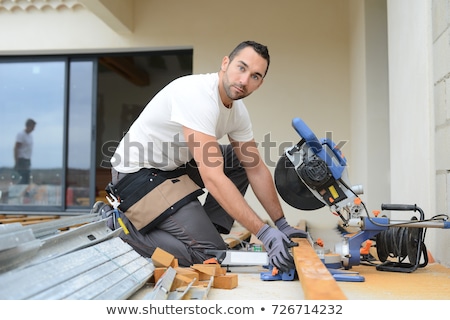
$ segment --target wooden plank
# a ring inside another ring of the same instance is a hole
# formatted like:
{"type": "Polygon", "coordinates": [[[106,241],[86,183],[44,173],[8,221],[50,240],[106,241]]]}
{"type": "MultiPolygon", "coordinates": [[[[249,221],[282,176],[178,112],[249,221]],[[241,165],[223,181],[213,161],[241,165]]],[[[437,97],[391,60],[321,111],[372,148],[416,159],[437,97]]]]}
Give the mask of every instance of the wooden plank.
{"type": "Polygon", "coordinates": [[[14,215],[3,215],[1,216],[0,217],[0,224],[5,224],[19,222],[23,225],[44,222],[52,220],[57,219],[60,217],[58,216],[34,216],[14,215]]]}
{"type": "Polygon", "coordinates": [[[307,239],[294,238],[293,240],[299,244],[298,246],[292,248],[295,263],[298,276],[304,292],[305,298],[308,300],[346,300],[347,298],[340,288],[331,274],[319,258],[307,239]]]}
{"type": "MultiPolygon", "coordinates": [[[[241,244],[249,239],[250,239],[250,243],[253,243],[252,234],[237,222],[235,222],[229,234],[223,235],[222,236],[225,242],[228,246],[230,248],[234,248],[241,244]]],[[[267,223],[267,220],[264,220],[264,223],[267,223]]],[[[259,244],[259,242],[260,241],[255,238],[259,244]]]]}
{"type": "Polygon", "coordinates": [[[25,215],[21,215],[5,214],[0,214],[0,219],[3,219],[8,217],[17,218],[22,218],[27,216],[25,215]]]}
{"type": "Polygon", "coordinates": [[[244,241],[249,238],[250,238],[251,234],[250,232],[245,229],[241,228],[236,230],[232,229],[228,235],[223,235],[224,241],[227,244],[229,248],[233,248],[239,245],[244,241]]]}

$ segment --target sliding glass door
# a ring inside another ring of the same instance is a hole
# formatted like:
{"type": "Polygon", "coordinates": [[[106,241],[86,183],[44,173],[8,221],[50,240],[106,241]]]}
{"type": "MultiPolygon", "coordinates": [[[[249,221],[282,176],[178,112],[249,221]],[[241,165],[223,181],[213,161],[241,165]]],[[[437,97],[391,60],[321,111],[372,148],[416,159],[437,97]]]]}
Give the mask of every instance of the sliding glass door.
{"type": "Polygon", "coordinates": [[[94,80],[96,72],[94,69],[95,65],[93,61],[71,61],[70,66],[69,87],[67,133],[66,190],[66,206],[69,208],[89,207],[95,197],[95,189],[89,187],[95,185],[95,166],[93,156],[95,156],[95,115],[96,95],[94,94],[96,81],[94,80]]]}
{"type": "Polygon", "coordinates": [[[173,79],[192,73],[192,49],[168,51],[116,53],[106,54],[37,56],[0,56],[0,214],[7,213],[53,212],[75,214],[89,211],[96,201],[107,201],[104,188],[111,180],[110,159],[120,140],[151,98],[173,79]]]}
{"type": "Polygon", "coordinates": [[[93,88],[94,61],[71,61],[67,59],[34,59],[30,61],[23,59],[6,59],[0,62],[0,210],[5,211],[29,210],[42,211],[61,211],[71,206],[88,206],[90,197],[89,186],[91,173],[93,137],[92,123],[94,107],[93,88]]]}

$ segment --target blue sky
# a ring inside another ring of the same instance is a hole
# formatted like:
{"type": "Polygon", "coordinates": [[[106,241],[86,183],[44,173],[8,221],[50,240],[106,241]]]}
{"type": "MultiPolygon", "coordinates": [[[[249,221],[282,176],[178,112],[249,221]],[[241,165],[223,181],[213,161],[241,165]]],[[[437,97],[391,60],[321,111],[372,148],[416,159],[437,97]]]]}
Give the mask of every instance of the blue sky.
{"type": "Polygon", "coordinates": [[[31,62],[27,63],[0,63],[0,112],[1,116],[0,125],[1,136],[0,147],[0,166],[14,166],[13,149],[17,133],[25,128],[25,121],[29,118],[33,118],[37,123],[35,130],[32,134],[34,138],[34,146],[31,165],[35,168],[50,168],[61,167],[62,163],[64,104],[64,62],[31,62]]]}

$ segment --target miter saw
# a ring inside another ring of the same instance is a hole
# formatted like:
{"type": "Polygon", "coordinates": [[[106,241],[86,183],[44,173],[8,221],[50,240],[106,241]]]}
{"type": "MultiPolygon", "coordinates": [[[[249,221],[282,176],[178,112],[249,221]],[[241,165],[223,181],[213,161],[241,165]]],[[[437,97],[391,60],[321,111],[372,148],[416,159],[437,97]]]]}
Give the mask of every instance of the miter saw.
{"type": "Polygon", "coordinates": [[[381,210],[411,211],[419,213],[419,217],[413,216],[412,220],[402,221],[393,221],[386,217],[370,216],[363,202],[359,196],[362,192],[362,186],[351,186],[347,172],[347,160],[334,142],[329,139],[323,139],[319,140],[301,118],[293,118],[292,125],[301,138],[299,142],[291,147],[285,149],[276,166],[274,175],[276,188],[282,199],[292,207],[302,210],[316,210],[328,205],[331,212],[342,220],[342,226],[344,231],[346,227],[356,227],[359,231],[355,232],[342,232],[342,242],[335,244],[335,251],[341,255],[342,265],[346,270],[361,263],[361,247],[363,243],[371,239],[375,240],[379,259],[382,263],[376,265],[378,270],[410,272],[427,264],[427,254],[424,242],[425,228],[450,228],[447,215],[441,215],[425,220],[423,211],[415,205],[391,204],[385,204],[381,205],[381,210]],[[392,261],[391,257],[398,258],[398,262],[392,261]],[[422,254],[424,262],[420,264],[422,254]],[[405,262],[407,257],[410,262],[405,262]],[[361,216],[365,212],[366,216],[361,216]]]}

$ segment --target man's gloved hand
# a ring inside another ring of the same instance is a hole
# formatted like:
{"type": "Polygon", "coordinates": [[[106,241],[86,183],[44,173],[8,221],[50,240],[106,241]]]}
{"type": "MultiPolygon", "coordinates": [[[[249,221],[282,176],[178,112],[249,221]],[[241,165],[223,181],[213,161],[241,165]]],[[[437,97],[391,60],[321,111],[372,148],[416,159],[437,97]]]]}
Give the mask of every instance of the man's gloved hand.
{"type": "Polygon", "coordinates": [[[289,270],[294,269],[295,265],[292,257],[288,250],[290,243],[290,241],[286,235],[278,230],[269,226],[270,225],[265,224],[258,232],[255,236],[262,242],[268,254],[270,263],[281,271],[284,272],[289,272],[289,270]]]}
{"type": "Polygon", "coordinates": [[[276,227],[288,237],[289,239],[294,238],[307,238],[307,234],[304,230],[297,229],[289,225],[284,216],[275,222],[276,227]]]}

